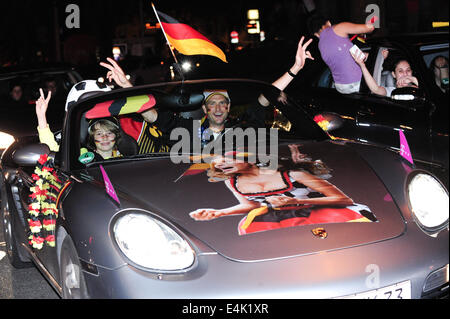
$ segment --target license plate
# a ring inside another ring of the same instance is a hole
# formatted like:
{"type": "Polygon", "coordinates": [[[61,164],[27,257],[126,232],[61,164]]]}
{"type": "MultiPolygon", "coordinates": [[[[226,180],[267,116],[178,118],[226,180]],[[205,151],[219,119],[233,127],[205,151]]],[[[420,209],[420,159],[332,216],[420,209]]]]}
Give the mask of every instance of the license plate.
{"type": "Polygon", "coordinates": [[[411,299],[411,285],[410,281],[406,281],[382,288],[377,289],[361,293],[345,296],[341,299],[411,299]]]}

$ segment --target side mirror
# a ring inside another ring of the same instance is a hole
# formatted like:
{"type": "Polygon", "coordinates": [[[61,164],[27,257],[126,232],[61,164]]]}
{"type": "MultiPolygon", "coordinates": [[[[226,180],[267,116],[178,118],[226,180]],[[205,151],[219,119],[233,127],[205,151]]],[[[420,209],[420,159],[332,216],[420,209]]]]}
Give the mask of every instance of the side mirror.
{"type": "Polygon", "coordinates": [[[50,154],[50,148],[45,144],[28,144],[15,150],[12,155],[12,159],[17,165],[22,166],[36,166],[37,163],[41,155],[46,154],[50,154]]]}
{"type": "Polygon", "coordinates": [[[319,114],[314,117],[314,121],[326,132],[330,132],[336,130],[340,128],[344,125],[344,119],[338,114],[331,112],[324,112],[319,114]]]}
{"type": "Polygon", "coordinates": [[[403,88],[398,88],[392,91],[391,97],[393,100],[404,101],[416,101],[418,100],[423,101],[425,100],[425,96],[424,91],[419,88],[415,87],[401,87],[403,88]]]}

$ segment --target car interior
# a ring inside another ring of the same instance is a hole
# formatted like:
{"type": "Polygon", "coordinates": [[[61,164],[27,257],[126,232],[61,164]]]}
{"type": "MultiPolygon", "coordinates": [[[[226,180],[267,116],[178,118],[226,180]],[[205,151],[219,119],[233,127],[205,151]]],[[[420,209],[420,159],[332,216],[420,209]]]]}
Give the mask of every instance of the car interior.
{"type": "MultiPolygon", "coordinates": [[[[158,102],[158,108],[164,104],[181,117],[188,119],[198,120],[204,118],[204,113],[201,107],[203,98],[203,88],[197,93],[193,93],[186,97],[192,105],[184,108],[179,105],[181,96],[175,92],[159,95],[159,92],[151,91],[158,102]]],[[[248,92],[240,88],[235,91],[228,89],[231,98],[232,104],[228,117],[229,121],[229,127],[239,126],[245,129],[247,116],[251,116],[253,111],[247,112],[253,105],[252,101],[257,99],[261,91],[248,92]]],[[[296,133],[293,125],[283,111],[276,106],[276,104],[290,104],[286,101],[283,101],[281,96],[276,97],[277,92],[270,92],[268,96],[275,104],[266,107],[265,124],[266,128],[278,129],[280,136],[292,136],[296,133]]],[[[120,130],[122,138],[118,146],[119,152],[126,157],[139,154],[139,147],[135,137],[125,133],[121,126],[120,130]]],[[[87,146],[89,119],[92,119],[92,114],[87,114],[95,108],[103,103],[98,103],[89,110],[82,114],[79,130],[79,141],[80,149],[87,146]]],[[[138,121],[142,121],[141,115],[133,112],[122,114],[114,118],[126,117],[135,119],[139,118],[138,121]]],[[[79,100],[80,101],[91,96],[89,95],[82,95],[79,100]]],[[[308,125],[302,125],[306,130],[308,125]]],[[[109,118],[101,116],[96,118],[109,118]]]]}
{"type": "MultiPolygon", "coordinates": [[[[387,87],[391,87],[395,86],[395,80],[392,75],[391,71],[384,65],[385,60],[382,54],[383,50],[388,50],[395,53],[394,49],[386,47],[379,47],[377,53],[373,69],[372,75],[377,83],[381,86],[387,87]]],[[[328,67],[322,72],[322,73],[317,82],[316,86],[326,88],[335,88],[331,72],[328,67]]],[[[365,53],[370,50],[370,48],[364,48],[362,49],[365,53]]]]}

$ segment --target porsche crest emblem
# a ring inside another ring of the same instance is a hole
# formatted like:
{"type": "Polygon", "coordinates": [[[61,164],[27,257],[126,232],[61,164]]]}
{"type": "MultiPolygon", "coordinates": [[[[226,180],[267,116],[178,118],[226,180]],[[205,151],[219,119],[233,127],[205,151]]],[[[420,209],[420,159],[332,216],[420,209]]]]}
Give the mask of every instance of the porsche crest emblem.
{"type": "Polygon", "coordinates": [[[313,235],[319,238],[323,239],[327,238],[328,234],[326,230],[323,228],[316,228],[312,230],[313,235]]]}

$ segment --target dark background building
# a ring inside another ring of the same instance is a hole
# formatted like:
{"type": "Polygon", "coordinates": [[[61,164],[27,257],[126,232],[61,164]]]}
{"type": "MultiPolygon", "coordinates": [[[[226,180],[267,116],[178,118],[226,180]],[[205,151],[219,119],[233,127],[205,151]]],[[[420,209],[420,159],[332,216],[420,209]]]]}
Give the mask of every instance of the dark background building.
{"type": "MultiPolygon", "coordinates": [[[[116,39],[132,39],[137,44],[145,37],[155,55],[164,41],[160,29],[151,29],[157,22],[149,1],[139,0],[120,1],[104,0],[16,0],[14,1],[2,1],[0,5],[0,66],[43,62],[65,62],[83,66],[97,63],[99,59],[109,56],[116,39]],[[66,20],[70,14],[65,10],[70,3],[79,6],[80,20],[79,28],[67,28],[66,20]],[[146,23],[150,28],[146,29],[146,23]]],[[[290,0],[268,1],[264,0],[234,1],[213,1],[194,0],[186,1],[154,0],[157,9],[195,28],[218,45],[226,48],[230,46],[230,32],[234,30],[240,33],[240,40],[244,43],[249,40],[246,32],[247,10],[255,8],[260,10],[261,29],[265,31],[266,39],[296,39],[307,32],[305,22],[311,10],[315,10],[330,18],[331,22],[350,21],[363,23],[368,14],[365,10],[368,4],[377,4],[380,9],[380,28],[376,32],[381,35],[395,33],[432,31],[432,21],[448,21],[449,0],[290,0]]],[[[135,49],[128,47],[128,54],[145,55],[145,50],[135,45],[135,49]]]]}

